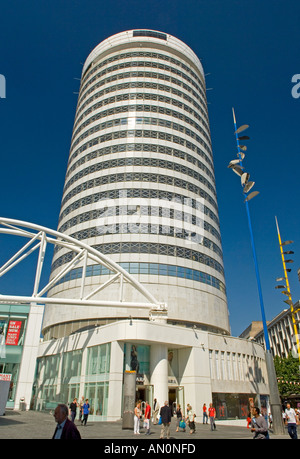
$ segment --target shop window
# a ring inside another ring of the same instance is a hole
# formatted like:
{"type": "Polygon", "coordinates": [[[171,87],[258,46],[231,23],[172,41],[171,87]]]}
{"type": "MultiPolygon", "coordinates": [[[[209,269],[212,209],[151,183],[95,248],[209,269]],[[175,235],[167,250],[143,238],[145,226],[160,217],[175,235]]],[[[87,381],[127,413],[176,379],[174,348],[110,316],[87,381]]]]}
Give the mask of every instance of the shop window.
{"type": "Polygon", "coordinates": [[[91,375],[104,374],[109,373],[110,361],[110,343],[91,347],[88,350],[88,354],[86,372],[87,375],[91,375]]]}

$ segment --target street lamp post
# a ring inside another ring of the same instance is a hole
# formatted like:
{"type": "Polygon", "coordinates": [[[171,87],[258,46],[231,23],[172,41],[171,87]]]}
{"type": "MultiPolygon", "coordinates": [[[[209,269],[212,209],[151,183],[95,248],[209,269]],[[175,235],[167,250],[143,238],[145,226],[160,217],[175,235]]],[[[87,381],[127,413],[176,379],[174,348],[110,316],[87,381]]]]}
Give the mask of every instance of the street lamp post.
{"type": "Polygon", "coordinates": [[[239,134],[248,128],[248,125],[243,125],[238,128],[237,127],[234,109],[233,110],[233,116],[238,153],[237,154],[238,159],[230,162],[228,167],[232,169],[241,179],[241,184],[243,188],[243,192],[247,215],[253,256],[255,266],[255,270],[258,289],[263,326],[266,350],[266,363],[270,394],[270,405],[273,421],[273,432],[276,436],[284,433],[284,428],[282,418],[282,410],[277,381],[273,358],[271,351],[266,319],[261,285],[257,259],[253,233],[249,205],[249,201],[259,194],[258,190],[250,192],[256,182],[249,181],[250,174],[244,171],[243,162],[247,148],[246,146],[240,144],[240,140],[249,140],[249,136],[243,136],[239,137],[239,134]]]}
{"type": "Polygon", "coordinates": [[[296,315],[298,309],[294,307],[292,299],[290,287],[287,273],[291,271],[291,269],[286,267],[286,263],[291,263],[294,261],[290,259],[286,260],[284,255],[290,255],[294,253],[293,251],[284,251],[282,248],[294,242],[292,241],[286,241],[282,242],[277,219],[275,216],[278,237],[281,255],[284,272],[284,278],[278,278],[277,281],[285,280],[285,285],[278,285],[274,288],[280,289],[278,288],[285,288],[282,292],[284,294],[289,298],[283,302],[287,303],[290,307],[292,320],[294,332],[294,339],[296,342],[297,350],[297,354],[299,362],[299,373],[300,371],[300,347],[298,330],[297,325],[298,321],[296,315]]]}

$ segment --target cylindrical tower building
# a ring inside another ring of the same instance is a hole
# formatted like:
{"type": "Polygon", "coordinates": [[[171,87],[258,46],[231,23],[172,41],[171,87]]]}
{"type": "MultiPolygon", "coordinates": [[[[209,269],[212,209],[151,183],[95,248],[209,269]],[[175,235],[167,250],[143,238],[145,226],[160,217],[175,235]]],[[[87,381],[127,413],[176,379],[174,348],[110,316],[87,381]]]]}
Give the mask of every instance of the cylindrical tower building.
{"type": "MultiPolygon", "coordinates": [[[[171,35],[151,30],[131,30],[114,35],[100,43],[89,55],[83,68],[59,220],[58,230],[90,245],[108,256],[137,278],[160,301],[168,304],[168,323],[186,326],[196,325],[200,329],[229,334],[229,325],[214,170],[206,96],[205,78],[202,66],[197,56],[186,44],[171,35]]],[[[64,307],[51,305],[46,307],[43,328],[48,337],[56,337],[52,330],[59,323],[83,323],[94,319],[112,321],[124,318],[148,318],[148,313],[142,310],[82,307],[64,307]]],[[[49,293],[52,297],[59,296],[78,297],[82,267],[78,266],[62,278],[49,293]]],[[[90,289],[107,281],[110,272],[103,267],[95,264],[87,267],[88,276],[87,281],[90,289]]],[[[51,277],[75,256],[64,248],[54,253],[51,277]]],[[[137,292],[124,285],[126,300],[140,301],[137,292]]],[[[101,296],[109,301],[115,294],[113,284],[101,296]]]]}
{"type": "Polygon", "coordinates": [[[46,303],[43,324],[43,339],[39,347],[34,403],[36,409],[53,409],[56,404],[84,396],[89,399],[90,409],[89,419],[96,421],[114,421],[122,418],[132,421],[134,400],[142,400],[142,410],[148,400],[154,412],[167,401],[174,408],[180,403],[184,413],[187,402],[192,405],[194,412],[200,413],[204,404],[213,401],[219,419],[246,418],[248,405],[265,403],[269,394],[263,348],[258,344],[230,336],[214,171],[203,69],[199,59],[189,47],[173,36],[152,30],[132,30],[117,34],[103,41],[88,56],[83,69],[58,226],[59,235],[55,246],[48,295],[53,298],[46,303]]]}

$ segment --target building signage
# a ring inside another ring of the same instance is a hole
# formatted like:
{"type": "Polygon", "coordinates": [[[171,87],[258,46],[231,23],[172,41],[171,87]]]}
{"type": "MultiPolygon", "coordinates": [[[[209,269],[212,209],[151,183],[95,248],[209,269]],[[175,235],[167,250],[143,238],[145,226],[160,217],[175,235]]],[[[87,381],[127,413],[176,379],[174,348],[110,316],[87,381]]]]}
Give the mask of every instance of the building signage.
{"type": "Polygon", "coordinates": [[[0,381],[11,381],[12,377],[12,374],[10,374],[0,373],[0,381]]]}
{"type": "Polygon", "coordinates": [[[140,374],[136,375],[136,384],[139,385],[143,385],[144,383],[144,376],[143,374],[140,374]]]}
{"type": "Polygon", "coordinates": [[[22,322],[20,321],[10,321],[9,324],[7,332],[6,341],[5,345],[17,345],[18,343],[21,327],[22,322]]]}

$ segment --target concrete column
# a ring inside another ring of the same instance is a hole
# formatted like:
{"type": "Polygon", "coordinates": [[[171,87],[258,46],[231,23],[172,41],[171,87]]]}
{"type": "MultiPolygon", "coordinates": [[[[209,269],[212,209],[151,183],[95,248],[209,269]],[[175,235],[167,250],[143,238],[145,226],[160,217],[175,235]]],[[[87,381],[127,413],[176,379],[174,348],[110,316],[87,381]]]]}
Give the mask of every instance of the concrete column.
{"type": "Polygon", "coordinates": [[[273,431],[274,435],[282,435],[286,432],[283,424],[282,415],[282,406],[279,394],[276,375],[273,358],[271,351],[266,351],[266,363],[268,375],[268,379],[270,394],[270,403],[273,422],[273,431]]]}
{"type": "Polygon", "coordinates": [[[130,371],[131,369],[130,361],[131,359],[131,343],[127,343],[127,341],[124,345],[125,357],[125,371],[130,371]]]}
{"type": "Polygon", "coordinates": [[[168,401],[168,347],[163,344],[152,344],[150,354],[150,384],[154,386],[153,393],[153,398],[156,398],[162,408],[165,401],[168,401]]]}
{"type": "Polygon", "coordinates": [[[185,406],[181,408],[186,416],[186,408],[187,404],[190,404],[197,416],[196,422],[202,422],[202,407],[204,402],[207,406],[212,400],[211,380],[209,366],[209,356],[207,350],[201,347],[194,347],[192,348],[184,348],[178,350],[179,363],[180,385],[184,386],[184,398],[185,406]]]}
{"type": "Polygon", "coordinates": [[[136,371],[125,371],[124,376],[123,399],[124,397],[123,408],[123,418],[122,429],[129,429],[134,430],[134,411],[135,407],[136,389],[136,371]]]}
{"type": "Polygon", "coordinates": [[[15,396],[15,402],[14,409],[19,409],[20,398],[23,398],[26,404],[26,409],[29,410],[31,401],[33,381],[34,381],[36,366],[36,362],[40,337],[44,306],[33,304],[31,304],[29,316],[28,317],[26,333],[24,342],[22,358],[19,375],[16,393],[15,396]]]}
{"type": "Polygon", "coordinates": [[[78,399],[79,398],[78,402],[82,400],[81,399],[83,396],[85,400],[85,390],[84,392],[85,386],[86,372],[87,364],[88,352],[88,348],[86,347],[82,349],[82,353],[81,372],[80,378],[79,395],[78,399]]]}
{"type": "Polygon", "coordinates": [[[108,400],[107,413],[107,421],[113,421],[118,420],[121,418],[123,379],[123,369],[124,347],[123,343],[119,343],[118,341],[112,341],[111,344],[110,367],[109,386],[108,400]]]}

